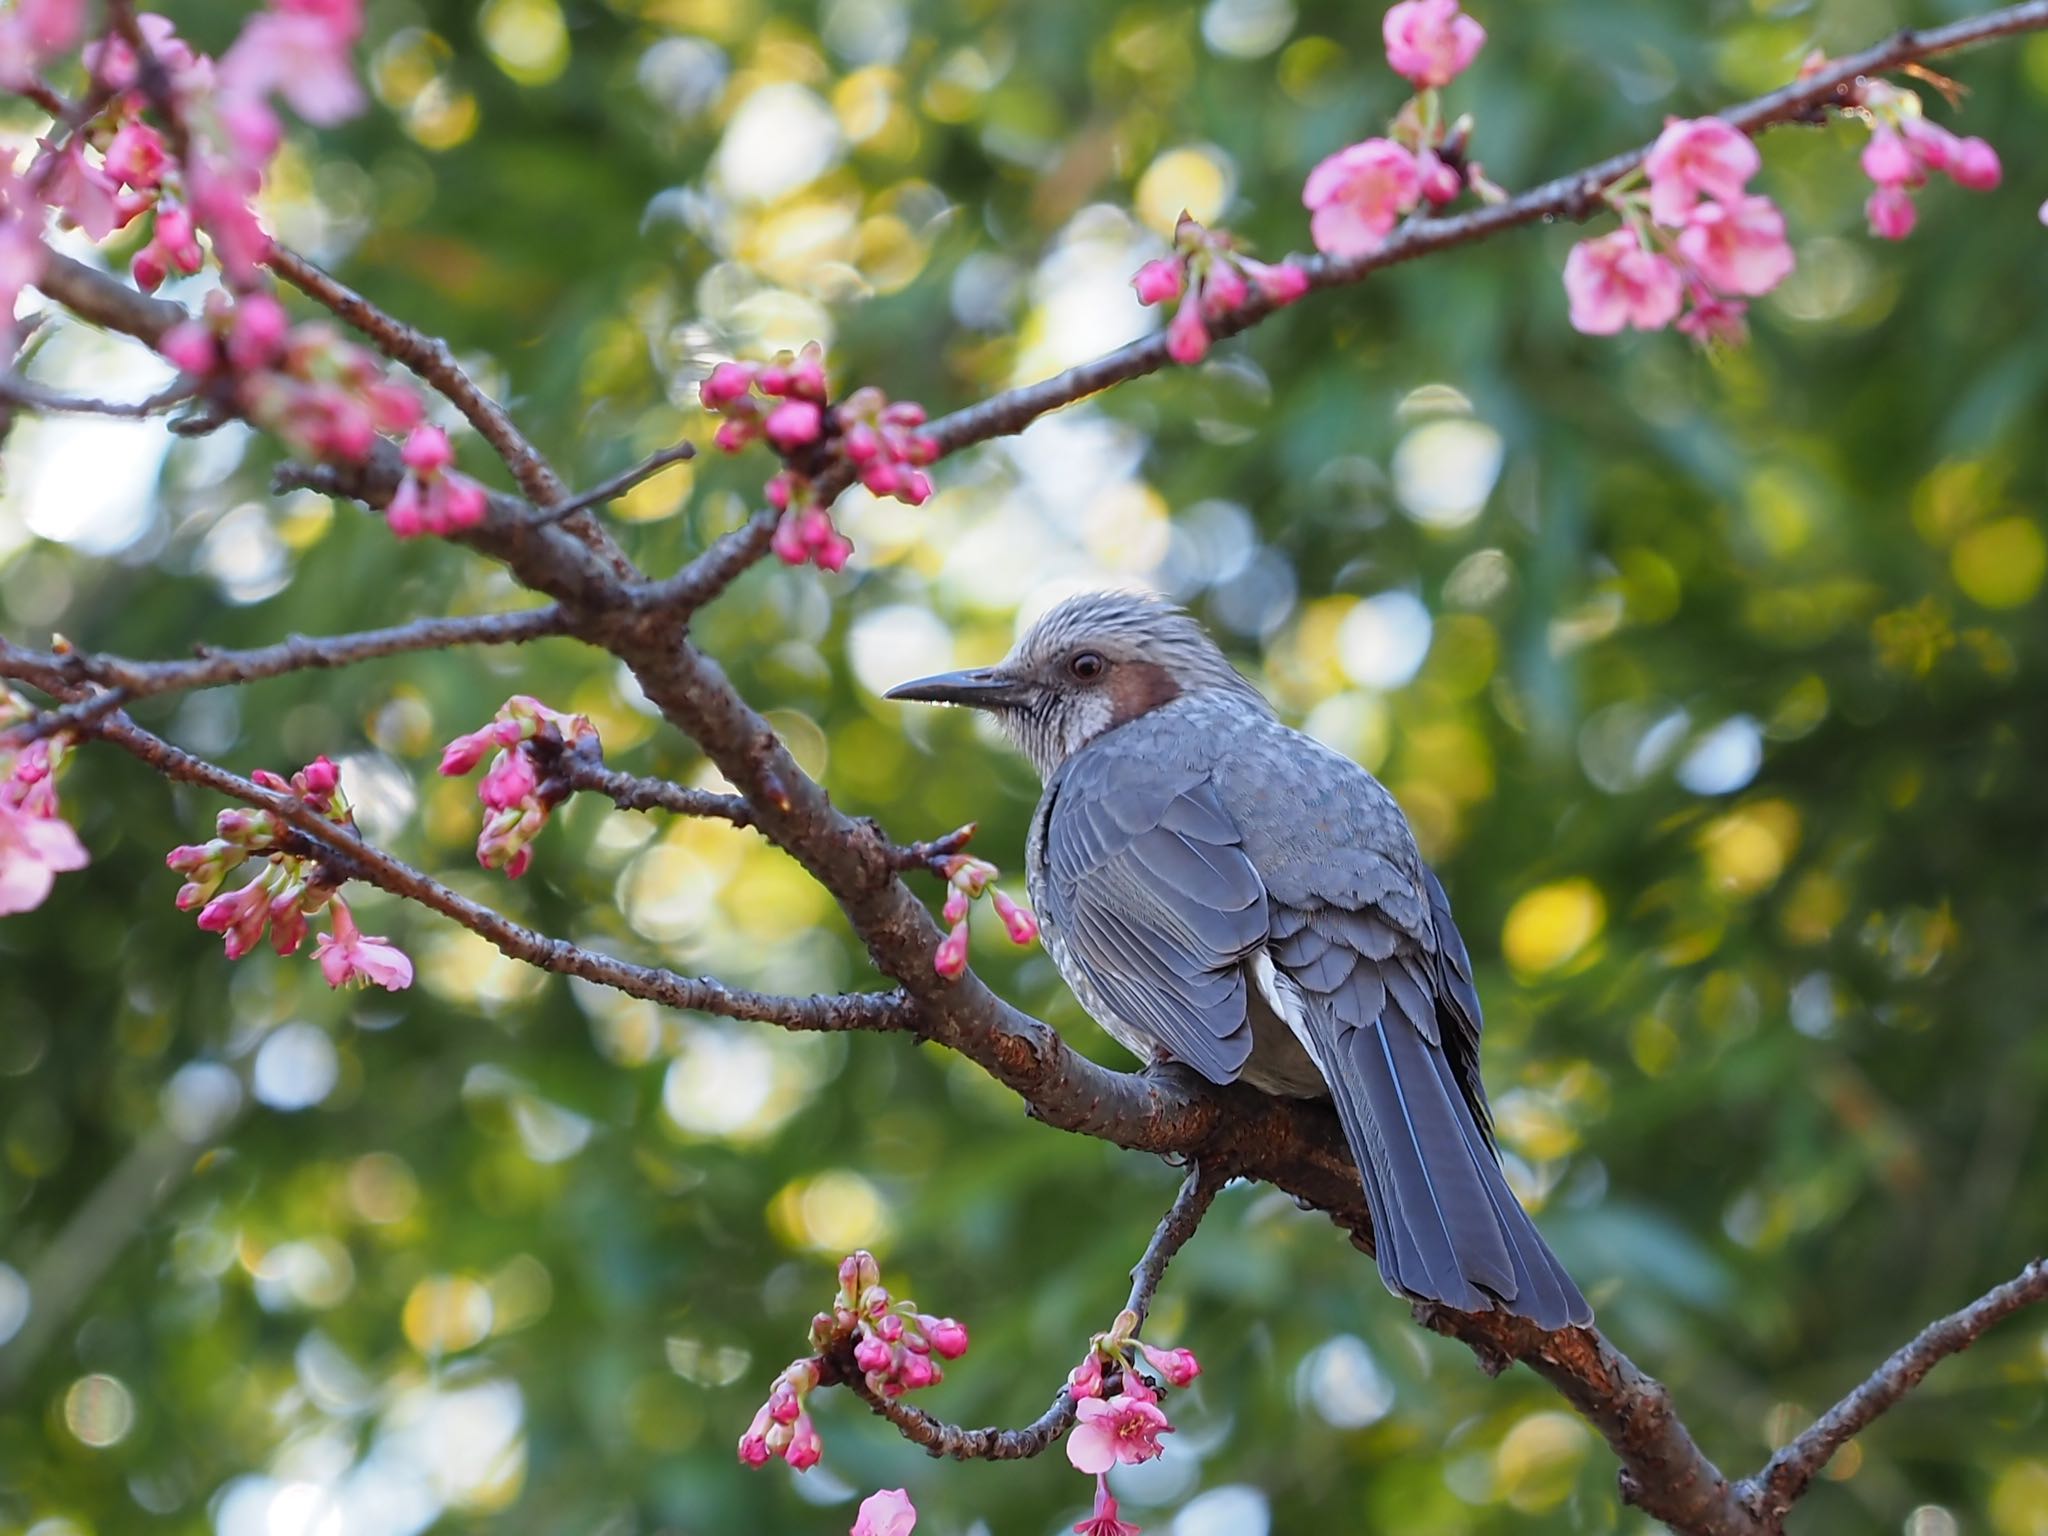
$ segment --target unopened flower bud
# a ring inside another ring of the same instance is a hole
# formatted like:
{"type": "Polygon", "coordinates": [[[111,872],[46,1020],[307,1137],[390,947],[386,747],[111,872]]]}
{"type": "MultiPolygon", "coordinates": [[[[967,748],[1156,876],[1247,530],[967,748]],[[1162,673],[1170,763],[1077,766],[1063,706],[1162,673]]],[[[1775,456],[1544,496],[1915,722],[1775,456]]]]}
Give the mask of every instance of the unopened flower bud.
{"type": "Polygon", "coordinates": [[[1139,302],[1148,306],[1166,302],[1179,297],[1183,288],[1183,276],[1179,262],[1163,259],[1145,262],[1131,280],[1139,302]]]}
{"type": "Polygon", "coordinates": [[[1037,921],[1032,913],[1018,905],[999,890],[993,893],[993,905],[1012,942],[1020,946],[1028,945],[1037,939],[1039,930],[1037,921]]]}
{"type": "Polygon", "coordinates": [[[934,957],[934,968],[939,975],[949,978],[956,978],[964,972],[967,963],[968,925],[963,921],[954,926],[938,948],[934,957]]]}

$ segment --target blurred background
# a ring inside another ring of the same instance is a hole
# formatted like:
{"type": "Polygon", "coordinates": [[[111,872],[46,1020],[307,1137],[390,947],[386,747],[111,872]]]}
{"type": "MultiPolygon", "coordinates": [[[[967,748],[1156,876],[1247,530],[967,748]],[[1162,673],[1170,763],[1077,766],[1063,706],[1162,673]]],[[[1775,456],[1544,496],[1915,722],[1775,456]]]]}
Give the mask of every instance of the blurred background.
{"type": "MultiPolygon", "coordinates": [[[[2003,191],[1928,190],[1918,234],[1894,247],[1864,234],[1855,124],[1772,133],[1761,183],[1789,211],[1800,269],[1757,310],[1749,349],[1709,358],[1673,334],[1597,341],[1569,331],[1559,275],[1572,229],[1523,230],[1301,305],[1211,356],[941,466],[927,507],[846,500],[857,560],[841,578],[761,567],[695,626],[842,805],[910,840],[973,819],[1016,890],[1035,782],[968,719],[880,703],[891,682],[1000,654],[1020,621],[1076,586],[1140,582],[1187,601],[1295,719],[1387,780],[1444,876],[1481,974],[1490,1080],[1512,1177],[1623,1348],[1669,1385],[1708,1452],[1746,1472],[1932,1315],[1965,1302],[2048,1245],[2045,533],[2047,38],[1957,58],[1968,110],[1929,109],[2005,151],[2003,191]]],[[[412,992],[331,995],[308,959],[227,962],[172,904],[164,849],[205,835],[218,805],[92,748],[65,791],[95,860],[0,937],[0,1531],[38,1536],[843,1532],[863,1491],[907,1485],[936,1536],[1051,1536],[1084,1514],[1089,1485],[1064,1462],[933,1464],[841,1393],[822,1396],[823,1467],[744,1472],[732,1446],[853,1245],[873,1247],[894,1290],[970,1322],[975,1348],[924,1404],[974,1425],[1035,1416],[1091,1332],[1107,1325],[1176,1176],[1156,1161],[1043,1129],[971,1066],[894,1037],[819,1038],[669,1012],[526,970],[438,919],[365,894],[358,914],[419,959],[412,992]]],[[[459,349],[579,485],[703,426],[694,387],[714,358],[824,340],[835,377],[948,409],[1095,354],[1156,324],[1126,286],[1185,206],[1274,258],[1305,245],[1304,172],[1396,109],[1375,7],[1292,1],[372,0],[365,118],[287,147],[267,213],[285,238],[459,349]]],[[[1171,1533],[1636,1531],[1603,1446],[1527,1372],[1486,1381],[1461,1346],[1421,1333],[1327,1220],[1240,1186],[1173,1267],[1152,1332],[1205,1360],[1164,1459],[1119,1477],[1127,1517],[1171,1533]]],[[[529,923],[640,959],[782,991],[878,985],[825,895],[760,840],[724,826],[569,806],[517,885],[475,870],[473,787],[433,776],[438,745],[520,690],[592,715],[617,766],[709,781],[608,659],[557,639],[518,651],[416,657],[149,705],[141,720],[241,771],[338,756],[367,834],[529,923]]],[[[352,507],[265,491],[273,448],[236,430],[176,443],[156,424],[21,420],[6,445],[0,596],[7,635],[154,656],[522,603],[494,567],[432,539],[401,545],[352,507]]],[[[1800,59],[1972,8],[1881,0],[1478,5],[1492,41],[1451,94],[1493,179],[1524,186],[1790,77],[1800,59]]],[[[2048,1530],[2048,1317],[2011,1322],[1838,1457],[1796,1530],[2040,1536],[2048,1530]]],[[[771,464],[761,453],[673,468],[612,509],[633,554],[659,574],[742,517],[771,464]]],[[[1036,953],[982,922],[974,963],[1096,1058],[1124,1065],[1036,953]]],[[[61,324],[36,362],[50,382],[138,396],[163,378],[140,348],[61,324]]],[[[167,6],[200,42],[223,43],[239,7],[167,6]]]]}

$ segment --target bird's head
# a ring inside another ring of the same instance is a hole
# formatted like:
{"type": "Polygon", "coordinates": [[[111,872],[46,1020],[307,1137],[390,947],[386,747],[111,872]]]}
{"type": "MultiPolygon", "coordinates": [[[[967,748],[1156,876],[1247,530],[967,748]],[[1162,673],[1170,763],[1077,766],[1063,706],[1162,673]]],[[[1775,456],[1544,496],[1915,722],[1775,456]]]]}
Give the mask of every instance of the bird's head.
{"type": "Polygon", "coordinates": [[[984,710],[1047,778],[1067,758],[1104,733],[1192,692],[1227,689],[1262,711],[1269,707],[1191,616],[1167,602],[1139,594],[1105,591],[1068,598],[1042,616],[1002,661],[993,666],[936,675],[900,685],[887,693],[889,699],[967,706],[984,710]]]}

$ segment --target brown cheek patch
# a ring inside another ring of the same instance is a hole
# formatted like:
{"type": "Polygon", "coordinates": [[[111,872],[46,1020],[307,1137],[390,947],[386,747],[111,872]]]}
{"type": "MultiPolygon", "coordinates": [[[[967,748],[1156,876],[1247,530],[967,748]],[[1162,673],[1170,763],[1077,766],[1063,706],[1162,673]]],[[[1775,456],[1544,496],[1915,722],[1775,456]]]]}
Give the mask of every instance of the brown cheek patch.
{"type": "Polygon", "coordinates": [[[1164,667],[1149,662],[1119,664],[1107,686],[1112,705],[1112,725],[1121,725],[1173,701],[1182,691],[1164,667]]]}

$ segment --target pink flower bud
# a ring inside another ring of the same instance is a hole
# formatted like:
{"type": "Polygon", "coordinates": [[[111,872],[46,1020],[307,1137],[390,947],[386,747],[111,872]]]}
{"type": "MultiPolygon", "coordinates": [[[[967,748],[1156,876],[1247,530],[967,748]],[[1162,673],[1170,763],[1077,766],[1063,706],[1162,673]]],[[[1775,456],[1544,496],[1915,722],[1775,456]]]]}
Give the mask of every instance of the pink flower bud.
{"type": "Polygon", "coordinates": [[[242,298],[235,308],[227,343],[229,361],[238,371],[249,372],[268,367],[280,355],[289,327],[288,317],[282,305],[268,293],[252,293],[242,298]]]}
{"type": "Polygon", "coordinates": [[[838,1269],[838,1278],[842,1293],[849,1302],[857,1303],[869,1289],[879,1286],[880,1280],[879,1266],[873,1255],[867,1250],[856,1250],[843,1259],[838,1269]]]}
{"type": "Polygon", "coordinates": [[[1995,189],[2002,181],[2002,165],[1996,150],[1984,139],[1975,136],[1961,139],[1957,144],[1948,169],[1951,176],[1958,185],[1970,190],[1983,191],[1995,189]]]}
{"type": "Polygon", "coordinates": [[[968,1351],[969,1339],[967,1328],[955,1319],[947,1318],[920,1318],[920,1324],[934,1351],[946,1360],[958,1359],[968,1351]]]}
{"type": "Polygon", "coordinates": [[[915,428],[924,424],[928,418],[925,408],[917,401],[903,400],[888,404],[882,411],[882,419],[890,426],[905,428],[915,428]]]}
{"type": "Polygon", "coordinates": [[[770,1422],[765,1404],[756,1414],[748,1430],[738,1442],[738,1456],[743,1465],[756,1468],[766,1465],[772,1454],[766,1440],[766,1435],[770,1422]]]}
{"type": "Polygon", "coordinates": [[[426,531],[425,510],[425,494],[419,481],[409,474],[400,483],[386,509],[387,526],[396,537],[407,539],[419,536],[426,531]]]}
{"type": "Polygon", "coordinates": [[[363,400],[379,429],[394,433],[408,433],[424,420],[425,408],[417,393],[406,385],[380,378],[364,387],[363,400]]]}
{"type": "Polygon", "coordinates": [[[1949,171],[1960,143],[1956,136],[1940,125],[1920,117],[1908,117],[1901,120],[1899,130],[1923,168],[1933,171],[1949,171]]]}
{"type": "Polygon", "coordinates": [[[785,1460],[795,1471],[802,1472],[817,1464],[822,1456],[822,1441],[809,1414],[801,1414],[791,1427],[791,1438],[783,1454],[785,1460]]]}
{"type": "Polygon", "coordinates": [[[1215,261],[1202,285],[1201,301],[1203,315],[1212,319],[1227,315],[1242,305],[1248,294],[1248,285],[1234,264],[1220,258],[1215,261]]]}
{"type": "Polygon", "coordinates": [[[1021,946],[1029,945],[1039,937],[1039,927],[1034,915],[998,890],[993,893],[993,905],[1013,944],[1021,946]]]}
{"type": "Polygon", "coordinates": [[[956,885],[949,889],[942,911],[942,922],[949,927],[965,922],[969,914],[970,898],[965,890],[956,885]]]}
{"type": "Polygon", "coordinates": [[[1146,1360],[1168,1384],[1176,1388],[1185,1388],[1201,1374],[1201,1366],[1192,1351],[1182,1348],[1166,1351],[1141,1343],[1140,1348],[1146,1360]]]}
{"type": "Polygon", "coordinates": [[[843,441],[843,448],[849,460],[857,465],[865,465],[873,461],[882,450],[882,440],[874,428],[866,423],[856,423],[847,429],[843,441]]]}
{"type": "Polygon", "coordinates": [[[937,949],[934,959],[934,968],[939,975],[949,978],[956,978],[965,971],[967,960],[968,928],[964,921],[955,925],[937,949]]]}
{"type": "Polygon", "coordinates": [[[445,776],[463,776],[473,771],[487,753],[498,744],[490,727],[455,738],[445,746],[438,771],[445,776]]]}
{"type": "Polygon", "coordinates": [[[250,776],[253,782],[262,788],[280,793],[289,792],[291,787],[288,780],[274,771],[260,768],[252,771],[250,776]]]}
{"type": "Polygon", "coordinates": [[[912,464],[922,467],[932,465],[940,456],[940,444],[936,438],[928,435],[915,435],[909,439],[904,455],[912,464]]]}
{"type": "Polygon", "coordinates": [[[1871,232],[1880,238],[1896,241],[1908,238],[1917,222],[1917,209],[1911,196],[1903,187],[1895,185],[1879,185],[1866,201],[1865,209],[1871,232]]]}
{"type": "Polygon", "coordinates": [[[818,404],[808,400],[790,399],[775,407],[767,416],[764,429],[769,440],[779,451],[788,452],[817,440],[822,432],[822,411],[818,404]]]}
{"type": "Polygon", "coordinates": [[[1098,1398],[1102,1396],[1103,1388],[1102,1361],[1097,1352],[1092,1347],[1081,1363],[1070,1372],[1068,1378],[1068,1388],[1071,1396],[1076,1400],[1098,1398]]]}
{"type": "Polygon", "coordinates": [[[843,569],[851,557],[854,547],[848,539],[834,531],[828,538],[811,547],[811,558],[818,568],[828,573],[836,573],[843,569]]]}
{"type": "Polygon", "coordinates": [[[1246,261],[1245,265],[1267,299],[1278,307],[1294,303],[1309,291],[1310,281],[1308,272],[1290,261],[1271,265],[1246,261]]]}
{"type": "Polygon", "coordinates": [[[803,536],[799,518],[785,514],[779,523],[771,540],[771,550],[784,563],[793,566],[803,565],[810,559],[811,547],[803,536]]]}
{"type": "Polygon", "coordinates": [[[402,450],[402,461],[424,479],[430,479],[448,466],[453,460],[453,451],[445,430],[433,425],[422,425],[411,432],[402,450]]]}
{"type": "Polygon", "coordinates": [[[758,434],[758,426],[753,420],[740,417],[727,417],[714,432],[714,445],[726,453],[738,453],[758,434]]]}
{"type": "MultiPolygon", "coordinates": [[[[788,363],[778,361],[760,367],[756,377],[756,384],[763,394],[781,398],[792,392],[792,375],[788,363]]],[[[789,355],[785,353],[780,355],[785,358],[789,355]]]]}
{"type": "Polygon", "coordinates": [[[154,293],[168,277],[168,264],[157,246],[147,244],[137,252],[131,264],[131,275],[138,288],[147,293],[154,293]]]}
{"type": "Polygon", "coordinates": [[[700,401],[705,409],[716,412],[748,394],[754,383],[756,368],[752,365],[735,362],[724,362],[717,365],[699,387],[700,401]]]}
{"type": "Polygon", "coordinates": [[[1131,280],[1139,303],[1148,306],[1163,303],[1179,297],[1183,289],[1183,276],[1180,264],[1176,261],[1165,259],[1154,259],[1142,265],[1131,280]]]}
{"type": "Polygon", "coordinates": [[[767,1410],[772,1421],[787,1424],[794,1424],[803,1411],[802,1405],[798,1395],[787,1380],[779,1378],[773,1385],[766,1401],[767,1410]]]}
{"type": "Polygon", "coordinates": [[[873,1330],[886,1342],[893,1345],[902,1341],[905,1329],[902,1319],[894,1313],[885,1310],[890,1304],[887,1292],[878,1287],[874,1290],[880,1291],[879,1299],[873,1302],[864,1302],[864,1310],[874,1317],[873,1330]]]}
{"type": "Polygon", "coordinates": [[[894,496],[902,486],[904,473],[896,464],[877,459],[861,468],[860,478],[864,487],[876,496],[894,496]]]}
{"type": "Polygon", "coordinates": [[[822,349],[815,343],[808,343],[802,350],[795,365],[789,371],[788,392],[797,397],[822,404],[827,396],[827,377],[822,361],[822,349]]]}
{"type": "Polygon", "coordinates": [[[1431,205],[1440,207],[1455,201],[1463,190],[1463,180],[1457,171],[1431,152],[1426,151],[1419,159],[1421,174],[1421,194],[1431,205]]]}
{"type": "Polygon", "coordinates": [[[219,355],[216,340],[210,328],[201,321],[188,320],[171,327],[158,341],[158,351],[183,373],[195,377],[205,377],[218,367],[219,355]]]}
{"type": "Polygon", "coordinates": [[[530,752],[520,748],[504,751],[479,783],[478,798],[487,809],[496,812],[525,803],[537,793],[538,778],[530,752]]]}
{"type": "Polygon", "coordinates": [[[913,506],[920,506],[930,499],[933,489],[930,479],[922,471],[912,470],[903,475],[896,493],[897,498],[913,506]]]}
{"type": "Polygon", "coordinates": [[[906,1351],[897,1373],[897,1378],[905,1390],[918,1390],[933,1384],[939,1379],[939,1371],[926,1354],[906,1351]]]}
{"type": "Polygon", "coordinates": [[[1174,361],[1183,365],[1191,365],[1198,362],[1205,356],[1209,346],[1209,335],[1196,305],[1192,303],[1182,303],[1167,327],[1167,348],[1169,355],[1174,361]]]}
{"type": "Polygon", "coordinates": [[[326,800],[331,798],[339,787],[339,767],[323,754],[317,757],[301,771],[305,796],[311,799],[326,800]]]}
{"type": "Polygon", "coordinates": [[[1907,141],[1896,131],[1887,126],[1878,126],[1861,153],[1860,162],[1865,174],[1881,187],[1897,187],[1919,180],[1922,175],[1921,165],[1907,141]]]}
{"type": "Polygon", "coordinates": [[[444,475],[437,489],[444,533],[462,532],[483,523],[488,510],[488,494],[480,484],[460,474],[451,471],[444,475]]]}
{"type": "Polygon", "coordinates": [[[870,1333],[864,1335],[856,1345],[853,1354],[855,1362],[863,1372],[882,1372],[888,1369],[893,1358],[893,1352],[889,1346],[876,1336],[870,1333]]]}

